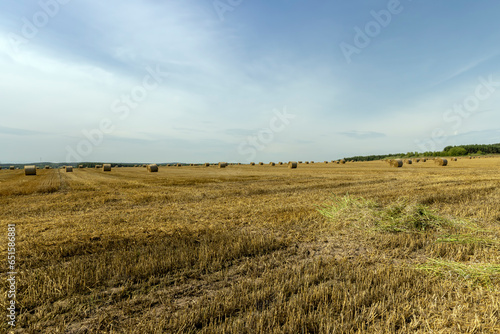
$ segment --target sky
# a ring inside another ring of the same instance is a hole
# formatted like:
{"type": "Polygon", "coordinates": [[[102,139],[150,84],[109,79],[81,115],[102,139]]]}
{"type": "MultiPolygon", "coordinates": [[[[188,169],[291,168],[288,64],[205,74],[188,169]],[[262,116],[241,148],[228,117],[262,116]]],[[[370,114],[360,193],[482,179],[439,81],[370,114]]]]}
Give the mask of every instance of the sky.
{"type": "Polygon", "coordinates": [[[96,1],[60,0],[20,1],[0,1],[0,162],[18,163],[44,161],[61,162],[93,161],[108,162],[231,162],[309,160],[320,161],[360,155],[441,150],[447,145],[500,143],[500,3],[492,0],[478,1],[371,0],[367,1],[241,0],[96,1]]]}

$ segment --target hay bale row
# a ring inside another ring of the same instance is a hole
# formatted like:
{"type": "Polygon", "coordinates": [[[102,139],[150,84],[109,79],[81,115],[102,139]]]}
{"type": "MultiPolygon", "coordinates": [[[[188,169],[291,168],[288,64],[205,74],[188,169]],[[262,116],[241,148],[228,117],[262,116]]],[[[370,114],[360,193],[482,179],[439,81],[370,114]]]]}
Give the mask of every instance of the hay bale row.
{"type": "Polygon", "coordinates": [[[24,166],[25,175],[36,175],[36,166],[34,165],[26,165],[28,166],[24,166]]]}

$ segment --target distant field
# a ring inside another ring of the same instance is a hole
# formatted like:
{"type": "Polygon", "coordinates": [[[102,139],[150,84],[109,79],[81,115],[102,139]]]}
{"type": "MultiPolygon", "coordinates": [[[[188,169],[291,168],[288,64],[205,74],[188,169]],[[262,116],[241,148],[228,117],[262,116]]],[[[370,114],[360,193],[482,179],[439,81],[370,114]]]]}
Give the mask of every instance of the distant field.
{"type": "MultiPolygon", "coordinates": [[[[56,169],[37,171],[37,176],[24,176],[24,170],[0,170],[1,257],[7,259],[7,224],[17,224],[18,322],[16,333],[404,333],[500,333],[500,158],[460,159],[442,168],[429,161],[393,168],[383,161],[340,164],[302,164],[294,170],[281,166],[161,167],[158,173],[148,173],[145,168],[115,168],[110,172],[94,169],[75,169],[72,174],[56,169]]],[[[9,328],[2,313],[1,332],[9,328]]],[[[8,270],[3,264],[0,268],[3,278],[8,270]]],[[[7,284],[1,283],[2,295],[6,294],[7,284]]],[[[6,300],[2,299],[2,311],[7,308],[6,300]]]]}

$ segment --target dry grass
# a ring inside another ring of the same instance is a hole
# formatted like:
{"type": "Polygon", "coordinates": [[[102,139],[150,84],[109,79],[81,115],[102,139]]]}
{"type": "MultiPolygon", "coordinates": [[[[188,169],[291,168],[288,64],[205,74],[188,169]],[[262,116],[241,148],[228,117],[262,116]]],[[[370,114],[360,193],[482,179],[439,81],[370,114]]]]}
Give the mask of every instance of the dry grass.
{"type": "MultiPolygon", "coordinates": [[[[153,175],[137,168],[119,168],[108,174],[94,169],[75,169],[73,173],[61,173],[59,169],[41,170],[33,177],[25,177],[22,170],[0,170],[0,219],[5,232],[7,224],[16,224],[18,236],[18,279],[19,333],[378,333],[496,333],[500,331],[500,292],[499,283],[500,159],[462,159],[444,168],[431,164],[421,164],[395,169],[382,161],[341,165],[311,164],[294,170],[265,166],[258,168],[244,165],[227,168],[189,168],[161,169],[153,175]]],[[[0,256],[6,256],[6,233],[2,233],[0,256]]],[[[1,330],[8,328],[3,320],[1,330]]]]}

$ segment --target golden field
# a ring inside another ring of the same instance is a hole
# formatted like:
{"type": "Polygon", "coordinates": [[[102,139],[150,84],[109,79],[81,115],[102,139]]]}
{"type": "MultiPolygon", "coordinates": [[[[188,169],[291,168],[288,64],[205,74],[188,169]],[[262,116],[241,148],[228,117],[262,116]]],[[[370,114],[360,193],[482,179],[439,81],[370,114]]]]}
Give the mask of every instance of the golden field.
{"type": "MultiPolygon", "coordinates": [[[[94,169],[76,169],[71,173],[55,169],[37,171],[37,176],[25,176],[22,170],[0,170],[1,257],[7,258],[7,224],[16,224],[17,296],[18,313],[15,333],[500,333],[500,158],[459,159],[442,168],[429,161],[394,169],[382,161],[349,163],[344,165],[316,163],[289,169],[285,166],[171,167],[160,167],[159,173],[148,173],[145,168],[115,168],[110,172],[94,169]]],[[[0,332],[10,329],[3,314],[0,332]]],[[[2,277],[6,277],[7,267],[2,265],[2,277]]],[[[2,310],[7,308],[7,300],[2,298],[2,310]]],[[[7,284],[2,284],[2,295],[6,295],[7,284]]]]}

